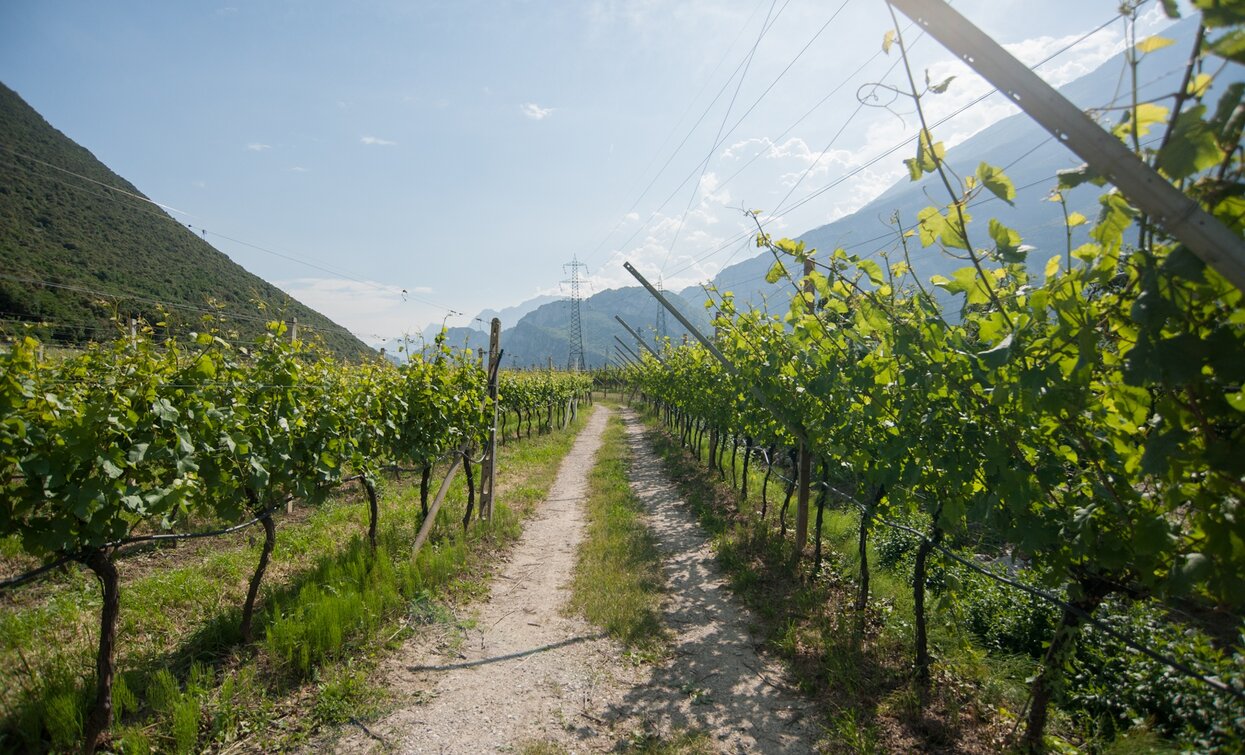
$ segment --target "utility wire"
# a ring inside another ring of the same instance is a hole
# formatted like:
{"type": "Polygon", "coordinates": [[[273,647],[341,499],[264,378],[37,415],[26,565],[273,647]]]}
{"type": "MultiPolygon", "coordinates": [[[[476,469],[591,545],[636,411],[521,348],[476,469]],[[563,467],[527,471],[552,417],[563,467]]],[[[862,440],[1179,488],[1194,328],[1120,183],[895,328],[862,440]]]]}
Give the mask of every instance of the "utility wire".
{"type": "MultiPolygon", "coordinates": [[[[788,207],[782,207],[790,196],[790,192],[780,205],[760,223],[763,227],[790,213],[869,168],[878,162],[914,142],[917,137],[913,136],[905,139],[876,155],[861,165],[807,195],[788,207]]],[[[1068,51],[1104,29],[1117,20],[1114,16],[1031,66],[1030,70],[1035,70],[1068,51]]],[[[992,88],[932,124],[931,129],[941,126],[979,104],[999,91],[992,88]]],[[[672,272],[672,276],[682,272],[733,245],[743,238],[752,237],[752,231],[746,231],[703,255],[687,265],[672,272]]]]}
{"type": "MultiPolygon", "coordinates": [[[[695,131],[734,77],[733,72],[683,138],[649,182],[615,224],[586,257],[591,258],[596,254],[636,208],[695,131]]],[[[646,174],[692,108],[695,101],[699,99],[726,59],[765,1],[761,0],[755,7],[702,85],[696,95],[689,99],[685,109],[640,174],[646,174]]],[[[735,72],[739,70],[738,65],[735,72]]]]}
{"type": "MultiPolygon", "coordinates": [[[[340,270],[328,267],[326,263],[313,262],[306,258],[280,252],[258,244],[231,237],[186,223],[185,228],[198,231],[205,236],[210,233],[222,239],[339,277],[359,283],[389,294],[396,294],[395,286],[387,286],[353,276],[340,270]]],[[[143,201],[156,207],[192,217],[196,216],[142,196],[17,151],[0,144],[0,149],[37,164],[86,181],[124,196],[143,201]]],[[[453,315],[462,316],[463,313],[421,296],[409,293],[409,289],[401,289],[403,298],[418,301],[453,315]]],[[[78,189],[101,198],[116,198],[46,176],[42,178],[68,187],[78,189]]],[[[161,212],[131,208],[170,220],[182,228],[182,223],[161,212]]],[[[10,163],[21,168],[21,162],[10,163]]]]}
{"type": "MultiPolygon", "coordinates": [[[[701,164],[700,177],[692,185],[687,204],[676,227],[662,267],[663,272],[684,225],[687,215],[691,208],[712,158],[720,143],[722,132],[733,109],[761,42],[770,27],[770,18],[778,0],[772,0],[769,12],[758,36],[747,56],[743,70],[736,84],[734,91],[713,139],[708,153],[701,164]]],[[[791,1],[787,0],[774,17],[774,23],[791,1]]],[[[803,49],[796,58],[803,53],[803,49]]]]}

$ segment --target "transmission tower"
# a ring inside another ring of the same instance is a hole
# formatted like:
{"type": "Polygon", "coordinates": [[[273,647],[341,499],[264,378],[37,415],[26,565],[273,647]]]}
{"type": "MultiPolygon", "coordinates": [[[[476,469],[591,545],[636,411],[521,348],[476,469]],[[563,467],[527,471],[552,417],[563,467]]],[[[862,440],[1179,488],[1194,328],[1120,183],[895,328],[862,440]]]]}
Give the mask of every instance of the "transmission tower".
{"type": "Polygon", "coordinates": [[[569,270],[569,279],[561,282],[570,286],[570,295],[566,301],[570,306],[570,327],[568,336],[569,348],[567,368],[571,371],[581,371],[586,369],[582,332],[581,311],[580,273],[581,267],[586,274],[587,268],[586,264],[578,262],[576,255],[571,262],[563,265],[564,273],[569,270]]]}
{"type": "MultiPolygon", "coordinates": [[[[657,316],[655,324],[655,334],[659,344],[664,342],[664,339],[668,336],[667,329],[666,312],[664,307],[659,303],[657,309],[657,316]]],[[[659,293],[664,292],[662,279],[660,275],[657,284],[657,289],[659,293]]]]}

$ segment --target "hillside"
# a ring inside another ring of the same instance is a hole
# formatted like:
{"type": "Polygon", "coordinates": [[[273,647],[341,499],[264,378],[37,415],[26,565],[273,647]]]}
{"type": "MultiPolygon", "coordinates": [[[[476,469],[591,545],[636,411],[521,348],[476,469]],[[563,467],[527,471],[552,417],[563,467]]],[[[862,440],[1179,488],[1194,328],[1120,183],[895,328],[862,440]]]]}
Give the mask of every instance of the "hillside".
{"type": "Polygon", "coordinates": [[[154,205],[143,200],[141,192],[47,122],[8,87],[0,83],[0,258],[0,317],[9,332],[29,321],[49,323],[36,331],[47,340],[72,345],[111,337],[117,330],[112,318],[137,316],[183,330],[196,324],[214,302],[243,339],[259,333],[264,320],[282,313],[285,319],[299,318],[301,332],[316,331],[337,355],[356,357],[371,353],[364,344],[332,321],[242,268],[154,205]],[[255,302],[265,302],[268,312],[260,313],[255,302]],[[100,184],[124,191],[134,197],[104,188],[100,184]]]}
{"type": "MultiPolygon", "coordinates": [[[[585,363],[588,368],[599,368],[609,363],[617,345],[616,336],[635,352],[640,351],[634,340],[616,320],[616,315],[641,332],[650,344],[655,343],[658,303],[640,286],[606,290],[584,299],[581,304],[581,318],[585,363]]],[[[569,358],[570,311],[568,302],[550,297],[539,297],[501,312],[527,311],[516,323],[503,318],[500,345],[504,351],[503,364],[506,368],[544,368],[552,360],[555,367],[565,367],[569,358]],[[531,303],[543,301],[534,308],[531,303]]],[[[488,332],[478,328],[455,327],[447,329],[447,343],[455,348],[488,349],[488,332]]],[[[708,315],[697,299],[669,292],[672,302],[703,332],[710,327],[708,315]]],[[[688,333],[674,318],[667,316],[666,335],[677,343],[688,333]]],[[[400,338],[386,344],[387,356],[396,363],[402,363],[400,338]]],[[[432,342],[435,332],[428,331],[422,338],[413,338],[408,342],[413,353],[432,342]]]]}

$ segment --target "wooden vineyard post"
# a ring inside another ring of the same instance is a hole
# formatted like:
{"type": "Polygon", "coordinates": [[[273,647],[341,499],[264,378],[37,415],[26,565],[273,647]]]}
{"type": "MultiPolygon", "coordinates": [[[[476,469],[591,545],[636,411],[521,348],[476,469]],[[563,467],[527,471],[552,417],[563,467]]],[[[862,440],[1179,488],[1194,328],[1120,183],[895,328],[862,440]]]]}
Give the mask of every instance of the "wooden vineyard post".
{"type": "Polygon", "coordinates": [[[493,415],[481,470],[481,512],[487,520],[492,521],[493,512],[495,477],[495,467],[497,443],[499,372],[500,366],[499,336],[501,324],[498,318],[491,319],[488,366],[488,392],[493,415]]]}
{"type": "MultiPolygon", "coordinates": [[[[799,445],[797,484],[797,507],[795,529],[795,542],[797,558],[802,556],[808,537],[809,502],[810,498],[811,456],[808,441],[801,441],[799,445]]],[[[816,292],[813,283],[808,277],[815,269],[812,259],[806,259],[803,266],[804,282],[803,295],[807,298],[809,310],[816,311],[816,292]]]]}
{"type": "Polygon", "coordinates": [[[795,545],[797,559],[801,557],[807,543],[808,535],[811,464],[811,453],[806,443],[801,442],[799,446],[797,468],[797,507],[795,527],[795,545]]]}

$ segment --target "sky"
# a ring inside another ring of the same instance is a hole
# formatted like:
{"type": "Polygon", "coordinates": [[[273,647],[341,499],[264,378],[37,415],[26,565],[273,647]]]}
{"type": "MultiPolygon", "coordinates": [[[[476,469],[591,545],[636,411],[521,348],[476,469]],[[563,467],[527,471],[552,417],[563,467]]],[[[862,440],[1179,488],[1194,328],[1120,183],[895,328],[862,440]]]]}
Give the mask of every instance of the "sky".
{"type": "MultiPolygon", "coordinates": [[[[904,176],[909,148],[862,170],[872,158],[917,132],[911,105],[900,97],[887,109],[877,83],[904,84],[897,48],[882,54],[883,35],[894,26],[883,0],[540,0],[160,2],[77,0],[6,0],[0,4],[0,78],[53,124],[241,265],[375,344],[438,322],[466,326],[481,309],[511,306],[539,294],[568,293],[566,262],[586,263],[586,293],[633,284],[623,261],[674,290],[693,284],[756,252],[742,237],[753,222],[742,211],[757,209],[771,234],[793,236],[851,213],[904,176]],[[794,210],[788,207],[833,184],[794,210]]],[[[1056,86],[1076,79],[1123,49],[1121,21],[1080,39],[1118,14],[1116,0],[956,0],[954,7],[1028,64],[1073,45],[1037,72],[1056,86]]],[[[899,14],[917,80],[955,78],[945,93],[923,99],[933,121],[991,88],[899,14]]],[[[997,95],[965,111],[935,132],[949,147],[1016,110],[997,95]]],[[[1154,1],[1141,8],[1138,36],[1156,33],[1168,22],[1154,1]]]]}

